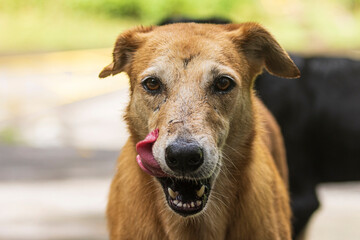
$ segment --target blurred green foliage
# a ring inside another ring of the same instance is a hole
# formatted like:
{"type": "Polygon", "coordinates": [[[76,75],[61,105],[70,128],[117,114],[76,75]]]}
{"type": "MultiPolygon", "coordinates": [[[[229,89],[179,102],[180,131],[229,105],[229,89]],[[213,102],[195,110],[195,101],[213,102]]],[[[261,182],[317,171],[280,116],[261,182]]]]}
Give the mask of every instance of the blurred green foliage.
{"type": "Polygon", "coordinates": [[[230,0],[207,0],[203,1],[185,0],[126,0],[101,0],[103,1],[95,0],[75,0],[70,2],[76,8],[80,9],[85,12],[99,13],[111,18],[118,18],[129,17],[139,19],[148,22],[157,22],[162,19],[169,16],[184,15],[189,15],[199,17],[205,17],[210,15],[227,16],[231,10],[240,6],[248,11],[255,13],[256,4],[253,4],[257,1],[247,0],[238,1],[230,0]]]}
{"type": "Polygon", "coordinates": [[[111,19],[118,19],[129,18],[155,23],[164,18],[169,16],[180,15],[186,15],[200,17],[205,17],[210,15],[227,16],[235,9],[245,9],[238,14],[255,15],[258,9],[257,0],[243,0],[239,1],[229,0],[206,0],[202,1],[186,0],[0,0],[0,12],[6,12],[17,13],[24,10],[31,11],[39,11],[43,12],[52,11],[64,11],[70,14],[85,14],[89,16],[105,17],[111,19]]]}
{"type": "Polygon", "coordinates": [[[9,126],[10,127],[6,127],[0,130],[0,143],[5,144],[12,145],[16,144],[21,143],[18,131],[14,128],[9,126]]]}
{"type": "Polygon", "coordinates": [[[205,0],[201,1],[187,0],[0,0],[0,31],[1,37],[0,52],[42,51],[86,48],[107,47],[111,46],[117,34],[125,29],[135,25],[143,25],[154,24],[169,16],[185,16],[197,18],[211,17],[215,16],[228,18],[236,22],[251,21],[260,22],[272,32],[287,49],[298,51],[308,51],[330,49],[360,49],[360,0],[205,0]]]}

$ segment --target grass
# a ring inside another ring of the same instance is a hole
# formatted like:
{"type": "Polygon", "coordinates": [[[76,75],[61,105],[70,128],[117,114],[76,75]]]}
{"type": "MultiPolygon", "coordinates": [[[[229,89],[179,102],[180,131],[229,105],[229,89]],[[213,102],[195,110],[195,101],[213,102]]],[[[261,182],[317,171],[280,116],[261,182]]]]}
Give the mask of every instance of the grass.
{"type": "Polygon", "coordinates": [[[351,49],[360,49],[360,0],[295,0],[291,1],[273,0],[243,0],[239,1],[229,0],[209,0],[203,1],[183,0],[47,0],[0,0],[0,31],[1,37],[0,54],[94,48],[111,47],[117,35],[123,30],[135,25],[155,24],[163,18],[170,16],[183,15],[197,18],[201,17],[220,16],[229,18],[236,22],[251,21],[257,21],[266,26],[287,49],[298,52],[323,51],[330,49],[337,51],[351,49]]]}
{"type": "Polygon", "coordinates": [[[108,19],[94,15],[95,16],[88,16],[64,9],[48,8],[44,10],[37,8],[30,9],[24,8],[13,11],[4,12],[0,13],[0,26],[2,38],[0,46],[0,53],[6,53],[50,51],[76,49],[95,48],[108,47],[112,45],[118,33],[132,25],[140,23],[134,20],[118,19],[108,19]]]}

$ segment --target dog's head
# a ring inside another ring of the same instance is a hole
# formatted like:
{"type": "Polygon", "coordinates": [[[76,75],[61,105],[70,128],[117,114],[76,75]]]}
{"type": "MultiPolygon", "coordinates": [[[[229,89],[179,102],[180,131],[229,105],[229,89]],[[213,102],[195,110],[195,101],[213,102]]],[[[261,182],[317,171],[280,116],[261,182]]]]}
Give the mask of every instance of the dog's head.
{"type": "Polygon", "coordinates": [[[299,76],[299,71],[287,54],[267,31],[257,24],[252,23],[221,25],[199,24],[179,24],[156,27],[139,27],[121,34],[116,42],[113,54],[113,62],[100,73],[101,78],[124,71],[129,75],[131,84],[131,97],[125,118],[132,136],[137,141],[147,138],[137,144],[139,165],[148,173],[157,177],[164,190],[166,200],[172,210],[184,216],[192,215],[201,211],[205,207],[215,180],[223,165],[222,150],[225,145],[233,146],[250,143],[254,134],[254,124],[252,102],[252,89],[254,77],[265,67],[272,74],[283,77],[292,78],[299,76]]]}

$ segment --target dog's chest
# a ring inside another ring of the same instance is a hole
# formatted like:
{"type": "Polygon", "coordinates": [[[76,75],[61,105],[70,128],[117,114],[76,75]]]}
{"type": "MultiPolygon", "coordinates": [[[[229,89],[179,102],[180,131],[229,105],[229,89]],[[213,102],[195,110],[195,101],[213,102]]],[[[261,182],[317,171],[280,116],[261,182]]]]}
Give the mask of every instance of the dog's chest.
{"type": "Polygon", "coordinates": [[[205,213],[196,217],[188,219],[172,218],[166,219],[163,224],[164,229],[165,231],[166,239],[173,240],[191,240],[195,239],[204,240],[221,240],[226,238],[228,227],[224,216],[215,216],[215,212],[207,211],[205,213]]]}

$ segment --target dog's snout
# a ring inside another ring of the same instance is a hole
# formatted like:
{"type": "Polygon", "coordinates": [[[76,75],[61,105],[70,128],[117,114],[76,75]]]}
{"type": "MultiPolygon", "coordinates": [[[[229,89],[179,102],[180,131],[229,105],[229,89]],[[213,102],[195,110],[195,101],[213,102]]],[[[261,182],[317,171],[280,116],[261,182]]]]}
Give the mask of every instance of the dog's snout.
{"type": "Polygon", "coordinates": [[[176,140],[167,147],[165,151],[166,155],[166,162],[169,168],[176,172],[187,173],[193,172],[200,167],[203,163],[204,159],[203,155],[203,151],[199,144],[195,142],[191,141],[180,140],[176,140]]]}

